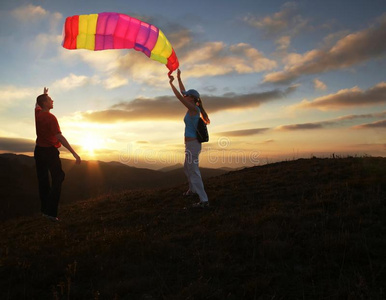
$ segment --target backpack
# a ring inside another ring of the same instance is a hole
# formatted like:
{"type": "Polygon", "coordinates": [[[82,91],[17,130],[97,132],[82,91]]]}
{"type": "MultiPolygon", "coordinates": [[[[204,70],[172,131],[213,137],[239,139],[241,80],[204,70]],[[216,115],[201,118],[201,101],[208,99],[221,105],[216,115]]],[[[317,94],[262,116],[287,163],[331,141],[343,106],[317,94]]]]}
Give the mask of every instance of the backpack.
{"type": "Polygon", "coordinates": [[[209,140],[209,134],[207,129],[207,125],[206,124],[200,116],[196,130],[197,136],[197,140],[201,143],[210,141],[209,140]]]}

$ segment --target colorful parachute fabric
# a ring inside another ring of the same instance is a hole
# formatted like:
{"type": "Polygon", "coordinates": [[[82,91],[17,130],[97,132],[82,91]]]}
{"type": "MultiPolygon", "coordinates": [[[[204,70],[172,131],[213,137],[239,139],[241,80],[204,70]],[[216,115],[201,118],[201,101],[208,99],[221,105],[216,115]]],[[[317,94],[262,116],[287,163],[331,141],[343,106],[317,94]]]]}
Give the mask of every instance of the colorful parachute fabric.
{"type": "Polygon", "coordinates": [[[95,50],[118,49],[134,49],[142,52],[149,57],[164,64],[172,72],[179,67],[178,59],[173,48],[161,30],[150,24],[124,14],[114,13],[108,13],[84,15],[77,15],[66,18],[64,29],[63,47],[67,49],[84,49],[95,50]]]}

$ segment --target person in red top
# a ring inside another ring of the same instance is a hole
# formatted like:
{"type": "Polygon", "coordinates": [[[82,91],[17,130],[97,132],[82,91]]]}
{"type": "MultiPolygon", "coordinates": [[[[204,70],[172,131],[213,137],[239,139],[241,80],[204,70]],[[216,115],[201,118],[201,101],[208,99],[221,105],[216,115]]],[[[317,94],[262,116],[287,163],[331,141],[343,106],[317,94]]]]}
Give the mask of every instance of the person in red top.
{"type": "Polygon", "coordinates": [[[48,89],[44,87],[44,93],[38,96],[35,111],[35,120],[37,140],[34,152],[39,190],[39,195],[41,202],[41,211],[45,217],[47,217],[53,221],[58,221],[58,207],[61,191],[61,186],[66,173],[63,172],[58,150],[62,145],[72,153],[76,160],[77,165],[81,163],[81,159],[68,142],[61,132],[60,127],[56,118],[50,111],[53,107],[53,101],[48,94],[48,89]],[[51,175],[51,184],[49,177],[51,175]]]}

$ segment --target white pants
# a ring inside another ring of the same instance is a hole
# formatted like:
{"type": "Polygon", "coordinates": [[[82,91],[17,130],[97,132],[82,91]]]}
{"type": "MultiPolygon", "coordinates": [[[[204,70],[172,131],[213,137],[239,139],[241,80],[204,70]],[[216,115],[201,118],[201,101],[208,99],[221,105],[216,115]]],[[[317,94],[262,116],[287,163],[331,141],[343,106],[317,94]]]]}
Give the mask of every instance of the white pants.
{"type": "Polygon", "coordinates": [[[185,142],[185,154],[184,171],[189,183],[189,190],[194,193],[197,193],[200,199],[200,202],[207,202],[208,198],[206,193],[204,187],[199,168],[199,155],[201,151],[201,143],[195,140],[185,142]]]}

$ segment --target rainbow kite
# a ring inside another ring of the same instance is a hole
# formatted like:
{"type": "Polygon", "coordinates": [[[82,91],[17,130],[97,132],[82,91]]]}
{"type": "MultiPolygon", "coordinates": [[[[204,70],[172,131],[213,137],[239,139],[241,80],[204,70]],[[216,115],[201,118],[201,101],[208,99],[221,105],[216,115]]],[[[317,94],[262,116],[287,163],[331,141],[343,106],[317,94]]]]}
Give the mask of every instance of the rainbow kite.
{"type": "Polygon", "coordinates": [[[64,29],[64,34],[62,46],[67,49],[86,49],[95,51],[99,50],[114,49],[129,49],[133,48],[137,51],[140,51],[152,59],[163,63],[170,70],[169,75],[179,67],[178,59],[174,50],[162,31],[155,26],[124,14],[104,12],[104,13],[85,15],[77,15],[66,18],[64,29]]]}

